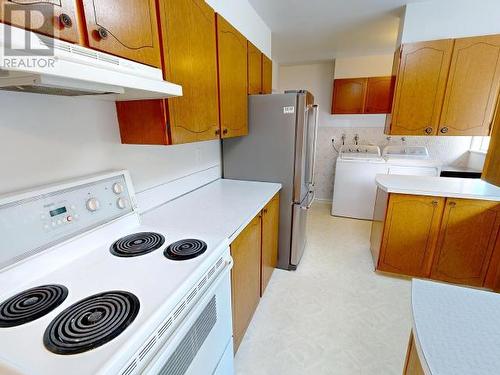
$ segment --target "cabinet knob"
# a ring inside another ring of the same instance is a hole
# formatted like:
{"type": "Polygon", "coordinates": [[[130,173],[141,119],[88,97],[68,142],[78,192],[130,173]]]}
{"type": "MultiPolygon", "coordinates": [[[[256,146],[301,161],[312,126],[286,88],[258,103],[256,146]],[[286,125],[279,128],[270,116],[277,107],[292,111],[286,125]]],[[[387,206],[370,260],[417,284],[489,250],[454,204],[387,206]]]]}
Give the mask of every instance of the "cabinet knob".
{"type": "Polygon", "coordinates": [[[453,201],[449,203],[450,208],[451,207],[455,207],[456,206],[456,202],[453,202],[453,201]]]}
{"type": "Polygon", "coordinates": [[[224,129],[223,132],[223,134],[228,134],[228,129],[224,129]]]}
{"type": "Polygon", "coordinates": [[[99,35],[100,39],[104,40],[108,38],[109,34],[107,30],[105,28],[101,27],[99,27],[97,31],[98,35],[99,35]]]}
{"type": "Polygon", "coordinates": [[[449,129],[448,127],[444,127],[440,129],[440,131],[443,135],[444,134],[448,133],[449,129]]]}
{"type": "Polygon", "coordinates": [[[71,28],[73,24],[72,21],[71,17],[67,14],[63,13],[59,15],[59,21],[62,26],[66,28],[71,28]]]}
{"type": "Polygon", "coordinates": [[[218,129],[216,130],[215,131],[215,135],[220,135],[220,130],[218,129]]]}
{"type": "Polygon", "coordinates": [[[429,127],[425,128],[425,133],[428,134],[432,134],[433,130],[433,129],[432,127],[429,127]]]}
{"type": "Polygon", "coordinates": [[[438,204],[438,201],[432,201],[432,205],[435,206],[439,205],[438,204]]]}
{"type": "Polygon", "coordinates": [[[266,209],[264,209],[263,212],[265,214],[267,214],[268,210],[266,209]]]}

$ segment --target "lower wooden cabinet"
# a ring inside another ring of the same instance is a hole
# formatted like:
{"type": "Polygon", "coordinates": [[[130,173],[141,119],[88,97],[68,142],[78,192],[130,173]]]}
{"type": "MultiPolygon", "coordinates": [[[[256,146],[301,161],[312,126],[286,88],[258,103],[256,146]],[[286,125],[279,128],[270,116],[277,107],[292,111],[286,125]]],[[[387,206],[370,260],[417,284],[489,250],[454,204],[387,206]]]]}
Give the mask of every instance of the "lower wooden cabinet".
{"type": "Polygon", "coordinates": [[[460,199],[448,199],[445,209],[438,240],[437,248],[432,267],[431,278],[444,281],[475,286],[483,286],[490,261],[494,248],[500,222],[499,218],[500,204],[496,202],[460,199]]]}
{"type": "Polygon", "coordinates": [[[277,264],[278,252],[279,198],[278,193],[265,207],[245,228],[231,244],[231,253],[234,263],[231,276],[232,286],[233,331],[234,351],[236,353],[267,285],[277,264]]]}
{"type": "Polygon", "coordinates": [[[260,300],[260,290],[261,286],[260,275],[261,253],[261,216],[259,215],[252,220],[252,221],[231,244],[231,253],[234,263],[231,276],[232,284],[233,328],[234,350],[236,352],[242,340],[248,326],[260,300]]]}
{"type": "Polygon", "coordinates": [[[484,167],[483,174],[482,178],[487,181],[497,186],[500,186],[500,99],[499,99],[495,116],[489,148],[484,167]]]}
{"type": "Polygon", "coordinates": [[[274,270],[277,266],[278,260],[278,244],[279,222],[280,202],[279,195],[276,195],[266,206],[262,212],[262,247],[261,270],[261,296],[263,295],[274,270]]]}
{"type": "Polygon", "coordinates": [[[445,199],[432,197],[405,195],[391,195],[389,201],[378,266],[378,270],[420,277],[427,277],[430,272],[433,251],[439,230],[441,215],[445,199]]]}
{"type": "Polygon", "coordinates": [[[412,333],[410,337],[405,364],[404,368],[403,375],[425,375],[421,364],[415,344],[415,340],[412,333]]]}
{"type": "Polygon", "coordinates": [[[385,195],[379,190],[375,211],[377,217],[372,225],[371,248],[377,270],[408,276],[420,277],[466,285],[484,287],[497,290],[500,288],[500,245],[498,241],[500,222],[500,202],[489,201],[394,194],[385,195]]]}

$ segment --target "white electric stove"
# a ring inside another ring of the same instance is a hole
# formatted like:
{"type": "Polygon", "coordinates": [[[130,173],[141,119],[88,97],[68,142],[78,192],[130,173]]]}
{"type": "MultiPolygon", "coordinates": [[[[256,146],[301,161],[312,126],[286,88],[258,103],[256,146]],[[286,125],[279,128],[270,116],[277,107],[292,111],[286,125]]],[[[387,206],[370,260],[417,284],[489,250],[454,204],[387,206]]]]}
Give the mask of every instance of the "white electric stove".
{"type": "Polygon", "coordinates": [[[166,231],[159,214],[144,226],[137,211],[133,189],[128,173],[121,171],[44,188],[0,199],[0,308],[0,374],[116,374],[123,375],[146,374],[191,375],[212,374],[228,375],[233,373],[230,274],[232,263],[227,242],[205,235],[201,238],[187,228],[166,231]]]}

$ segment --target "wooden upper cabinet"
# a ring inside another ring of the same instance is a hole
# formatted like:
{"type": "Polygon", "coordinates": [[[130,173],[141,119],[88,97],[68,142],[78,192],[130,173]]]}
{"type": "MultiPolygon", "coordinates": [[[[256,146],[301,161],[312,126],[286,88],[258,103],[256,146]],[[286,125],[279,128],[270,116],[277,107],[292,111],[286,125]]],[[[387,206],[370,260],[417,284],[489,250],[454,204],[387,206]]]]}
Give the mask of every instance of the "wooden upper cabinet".
{"type": "Polygon", "coordinates": [[[231,254],[233,258],[234,264],[231,274],[232,288],[233,329],[234,345],[234,351],[236,352],[240,344],[260,300],[260,293],[261,283],[260,278],[261,256],[261,218],[260,215],[253,219],[251,223],[244,229],[231,245],[231,254]]]}
{"type": "Polygon", "coordinates": [[[390,134],[413,135],[437,135],[441,110],[453,48],[453,39],[441,40],[415,43],[403,45],[400,53],[398,70],[390,127],[390,134]]]}
{"type": "Polygon", "coordinates": [[[170,144],[170,138],[167,126],[167,113],[166,102],[163,100],[141,100],[143,101],[116,102],[117,112],[122,144],[139,144],[162,145],[166,145],[170,144]]]}
{"type": "Polygon", "coordinates": [[[272,275],[272,274],[278,263],[278,248],[279,226],[280,203],[279,194],[277,194],[265,207],[262,213],[262,255],[261,278],[261,296],[263,295],[272,275]]]}
{"type": "Polygon", "coordinates": [[[364,113],[371,114],[379,114],[390,113],[392,105],[393,91],[393,85],[394,79],[391,77],[369,77],[367,83],[366,99],[365,104],[364,113]]]}
{"type": "Polygon", "coordinates": [[[267,57],[266,55],[262,54],[262,93],[265,94],[271,94],[272,92],[272,60],[267,57]]]}
{"type": "Polygon", "coordinates": [[[262,67],[262,54],[260,50],[256,47],[248,40],[248,95],[262,94],[263,75],[262,77],[263,70],[262,67]]]}
{"type": "Polygon", "coordinates": [[[450,198],[447,200],[442,222],[431,274],[432,278],[449,282],[465,284],[478,287],[483,285],[495,244],[500,223],[499,217],[500,203],[496,202],[450,198]]]}
{"type": "Polygon", "coordinates": [[[42,1],[24,0],[0,0],[0,22],[4,23],[70,42],[77,43],[81,40],[78,27],[79,22],[77,8],[77,0],[46,0],[42,1]]]}
{"type": "Polygon", "coordinates": [[[489,149],[487,154],[482,177],[485,180],[497,186],[500,186],[500,99],[497,108],[497,112],[495,118],[490,142],[489,149]]]}
{"type": "Polygon", "coordinates": [[[448,82],[442,112],[439,131],[443,135],[489,135],[500,85],[500,35],[487,36],[457,39],[455,43],[448,82]]]}
{"type": "Polygon", "coordinates": [[[377,270],[420,277],[426,277],[430,274],[433,252],[436,242],[445,199],[436,197],[391,194],[389,200],[377,270]]]}
{"type": "Polygon", "coordinates": [[[217,13],[218,66],[219,68],[219,85],[220,117],[222,133],[222,138],[228,138],[246,135],[248,134],[247,59],[247,40],[242,34],[221,16],[217,13]]]}
{"type": "Polygon", "coordinates": [[[155,67],[161,68],[161,61],[155,0],[83,0],[88,42],[90,47],[111,54],[155,67]]]}
{"type": "Polygon", "coordinates": [[[215,14],[213,9],[202,0],[164,0],[159,2],[159,6],[165,79],[183,86],[183,96],[168,99],[169,121],[171,136],[174,144],[202,141],[219,138],[219,119],[217,65],[215,14]]]}
{"type": "Polygon", "coordinates": [[[334,86],[332,108],[332,114],[360,114],[364,112],[364,107],[367,84],[367,78],[354,78],[352,79],[336,79],[334,82],[334,86]]]}

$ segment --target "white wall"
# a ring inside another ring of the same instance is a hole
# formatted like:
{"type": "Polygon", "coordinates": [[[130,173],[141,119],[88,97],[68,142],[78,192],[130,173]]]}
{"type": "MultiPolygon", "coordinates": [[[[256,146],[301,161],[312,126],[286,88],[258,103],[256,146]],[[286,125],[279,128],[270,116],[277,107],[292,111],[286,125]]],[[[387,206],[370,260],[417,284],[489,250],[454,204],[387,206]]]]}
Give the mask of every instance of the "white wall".
{"type": "Polygon", "coordinates": [[[450,38],[455,38],[500,33],[500,0],[436,0],[434,1],[412,3],[407,5],[404,20],[404,25],[401,34],[400,39],[403,43],[450,38]]]}
{"type": "MultiPolygon", "coordinates": [[[[174,146],[138,146],[121,144],[114,103],[104,102],[78,98],[68,98],[29,94],[20,94],[0,92],[0,177],[0,194],[83,175],[111,169],[124,168],[131,170],[134,186],[139,191],[197,172],[221,163],[220,142],[216,141],[174,146]]],[[[230,22],[242,31],[245,36],[268,55],[271,51],[271,32],[246,0],[209,0],[208,2],[230,22]]]]}
{"type": "Polygon", "coordinates": [[[335,70],[334,75],[335,79],[348,78],[370,77],[383,76],[388,76],[392,74],[393,56],[392,54],[386,54],[384,55],[379,55],[345,58],[339,58],[335,59],[335,70]]]}

